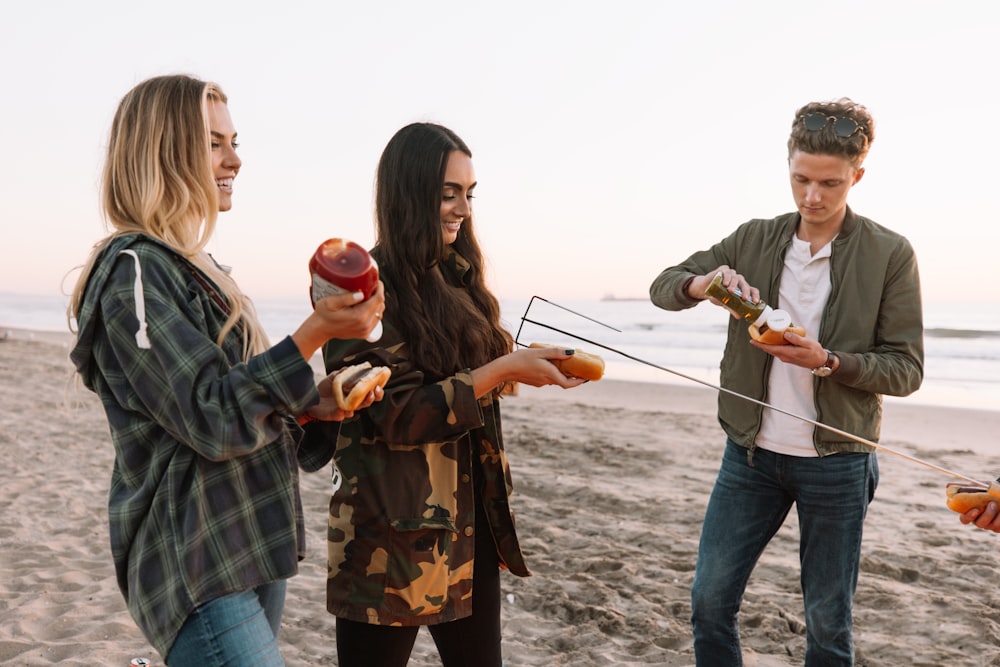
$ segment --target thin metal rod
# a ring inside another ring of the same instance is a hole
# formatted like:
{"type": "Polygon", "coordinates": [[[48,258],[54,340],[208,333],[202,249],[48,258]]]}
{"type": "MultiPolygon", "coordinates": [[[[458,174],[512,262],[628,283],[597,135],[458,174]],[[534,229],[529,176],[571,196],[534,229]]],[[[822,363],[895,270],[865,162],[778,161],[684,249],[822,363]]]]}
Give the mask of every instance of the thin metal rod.
{"type": "MultiPolygon", "coordinates": [[[[527,322],[568,336],[614,353],[637,362],[734,396],[786,415],[874,448],[948,475],[989,489],[990,484],[982,482],[957,472],[949,470],[931,463],[842,430],[794,413],[740,393],[690,376],[632,355],[611,347],[561,329],[527,318],[527,309],[521,323],[527,322]]],[[[528,347],[519,341],[521,329],[519,326],[517,344],[528,347]]]]}
{"type": "MultiPolygon", "coordinates": [[[[620,329],[591,317],[541,297],[533,296],[532,299],[537,299],[568,312],[612,330],[619,333],[623,333],[620,329]]],[[[529,309],[531,304],[529,303],[529,309]]]]}
{"type": "Polygon", "coordinates": [[[536,299],[547,303],[563,310],[612,330],[618,333],[622,333],[622,331],[612,326],[583,314],[536,295],[531,297],[525,311],[524,315],[521,319],[521,323],[518,328],[517,334],[515,337],[515,342],[520,345],[527,347],[519,342],[520,335],[523,325],[526,320],[527,315],[536,299]]]}

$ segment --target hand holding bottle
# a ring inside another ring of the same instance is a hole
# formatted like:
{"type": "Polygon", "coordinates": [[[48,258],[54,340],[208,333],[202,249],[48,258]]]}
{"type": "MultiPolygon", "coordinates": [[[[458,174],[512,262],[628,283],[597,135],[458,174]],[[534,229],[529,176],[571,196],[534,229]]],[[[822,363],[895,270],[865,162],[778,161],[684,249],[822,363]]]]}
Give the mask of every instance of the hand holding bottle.
{"type": "MultiPolygon", "coordinates": [[[[759,290],[751,285],[744,277],[735,270],[726,265],[721,265],[716,269],[704,275],[696,275],[691,277],[685,287],[685,294],[691,298],[711,301],[714,305],[725,306],[723,302],[708,292],[711,285],[717,281],[721,282],[721,286],[731,293],[739,296],[755,304],[760,298],[759,290]]],[[[733,316],[738,318],[741,316],[734,312],[733,316]]]]}
{"type": "Polygon", "coordinates": [[[315,302],[313,311],[292,336],[304,357],[308,360],[316,350],[332,338],[345,339],[363,338],[379,324],[385,307],[384,287],[381,281],[377,281],[375,292],[365,300],[362,292],[346,292],[324,297],[315,302]]]}
{"type": "MultiPolygon", "coordinates": [[[[314,306],[323,298],[350,292],[361,292],[366,300],[374,294],[379,283],[379,276],[377,263],[364,248],[356,243],[339,238],[332,238],[323,242],[316,251],[310,261],[309,266],[311,277],[310,295],[314,306]]],[[[382,333],[381,321],[378,321],[368,333],[363,337],[370,342],[378,342],[382,333]]]]}
{"type": "MultiPolygon", "coordinates": [[[[704,295],[714,302],[727,308],[735,317],[745,320],[749,325],[750,336],[756,341],[769,345],[781,345],[788,344],[783,335],[787,330],[802,336],[806,333],[803,328],[795,326],[787,312],[779,309],[774,309],[758,298],[760,292],[748,285],[743,277],[725,266],[720,268],[704,288],[704,295]],[[747,285],[747,291],[757,295],[752,298],[745,298],[740,284],[747,285]],[[727,272],[730,273],[727,288],[727,272]]],[[[694,283],[688,286],[689,294],[694,283]]]]}

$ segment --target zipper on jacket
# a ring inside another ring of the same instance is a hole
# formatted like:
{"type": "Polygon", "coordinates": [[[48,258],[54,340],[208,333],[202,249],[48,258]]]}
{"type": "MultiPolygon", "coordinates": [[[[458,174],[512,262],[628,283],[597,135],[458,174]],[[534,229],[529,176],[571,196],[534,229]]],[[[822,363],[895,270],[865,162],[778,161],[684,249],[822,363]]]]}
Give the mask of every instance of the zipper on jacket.
{"type": "MultiPolygon", "coordinates": [[[[795,232],[793,228],[791,235],[785,238],[782,246],[775,257],[775,264],[772,270],[772,276],[769,295],[776,308],[780,306],[779,301],[780,283],[784,268],[785,257],[792,242],[791,237],[795,232]]],[[[747,452],[747,459],[748,467],[754,468],[754,456],[757,446],[756,441],[761,429],[764,409],[760,409],[756,427],[747,452]]],[[[770,371],[773,364],[773,357],[768,356],[765,362],[763,390],[764,388],[763,401],[768,399],[767,393],[770,371]]]]}
{"type": "MultiPolygon", "coordinates": [[[[825,332],[828,327],[828,322],[832,312],[834,299],[839,289],[839,280],[834,266],[836,242],[840,235],[840,231],[830,242],[831,248],[829,262],[829,268],[831,287],[823,312],[820,323],[820,328],[817,334],[817,342],[825,332]]],[[[824,416],[821,410],[819,396],[823,383],[821,378],[813,377],[813,399],[816,421],[824,424],[824,416]]],[[[820,430],[817,426],[813,428],[813,442],[814,448],[819,456],[825,456],[820,449],[820,430]]],[[[826,344],[823,344],[824,349],[828,349],[826,344]]]]}

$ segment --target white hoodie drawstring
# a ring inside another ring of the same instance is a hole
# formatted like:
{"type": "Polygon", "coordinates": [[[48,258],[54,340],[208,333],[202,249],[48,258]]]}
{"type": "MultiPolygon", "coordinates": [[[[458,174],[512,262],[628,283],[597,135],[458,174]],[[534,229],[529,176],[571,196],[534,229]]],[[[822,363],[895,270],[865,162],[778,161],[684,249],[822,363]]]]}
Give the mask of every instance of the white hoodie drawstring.
{"type": "Polygon", "coordinates": [[[141,270],[140,262],[137,254],[132,250],[121,250],[119,254],[128,254],[133,258],[135,267],[136,276],[134,286],[134,295],[136,310],[136,314],[139,321],[139,328],[135,335],[137,347],[141,349],[151,349],[151,344],[147,334],[147,325],[145,315],[145,311],[144,294],[142,285],[141,270]]]}

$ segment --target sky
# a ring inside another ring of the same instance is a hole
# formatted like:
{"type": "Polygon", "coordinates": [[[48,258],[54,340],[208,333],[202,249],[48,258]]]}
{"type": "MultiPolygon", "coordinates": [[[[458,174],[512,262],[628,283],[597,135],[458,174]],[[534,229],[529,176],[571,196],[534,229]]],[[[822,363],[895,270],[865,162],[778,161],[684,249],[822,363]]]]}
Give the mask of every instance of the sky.
{"type": "Polygon", "coordinates": [[[133,85],[151,76],[182,72],[219,83],[227,93],[244,165],[235,183],[233,211],[222,214],[210,250],[252,297],[308,297],[308,257],[325,238],[340,237],[372,245],[372,185],[377,158],[394,131],[413,121],[434,121],[454,129],[471,148],[478,182],[474,219],[489,263],[489,282],[500,298],[559,298],[644,297],[658,272],[723,238],[743,221],[792,211],[785,145],[795,111],[806,102],[848,97],[870,108],[877,132],[863,178],[848,198],[854,210],[910,238],[920,263],[924,300],[1000,299],[994,286],[999,240],[1000,152],[997,17],[994,0],[808,3],[793,0],[605,1],[323,2],[235,3],[49,0],[5,6],[0,34],[0,68],[4,85],[0,137],[0,291],[36,294],[67,293],[91,246],[105,233],[97,198],[109,124],[119,100],[133,85]]]}

